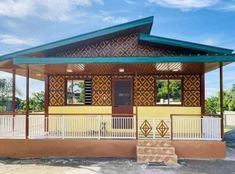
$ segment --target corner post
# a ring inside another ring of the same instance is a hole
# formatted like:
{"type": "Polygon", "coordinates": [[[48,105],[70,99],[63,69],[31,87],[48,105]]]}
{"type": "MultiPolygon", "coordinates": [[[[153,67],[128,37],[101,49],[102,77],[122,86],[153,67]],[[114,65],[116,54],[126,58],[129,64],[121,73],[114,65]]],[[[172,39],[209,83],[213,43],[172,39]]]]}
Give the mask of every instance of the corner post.
{"type": "Polygon", "coordinates": [[[12,87],[12,111],[13,115],[11,116],[13,116],[12,121],[12,129],[14,133],[15,116],[16,106],[16,99],[15,95],[16,87],[16,81],[15,68],[13,68],[12,77],[12,84],[13,82],[12,87]]]}
{"type": "Polygon", "coordinates": [[[201,101],[200,99],[201,107],[201,114],[202,116],[205,115],[205,75],[206,74],[202,73],[200,78],[200,82],[201,96],[201,101]]]}
{"type": "Polygon", "coordinates": [[[48,113],[49,101],[49,79],[48,75],[45,75],[45,85],[44,83],[45,87],[44,99],[45,103],[44,101],[44,105],[45,119],[44,117],[45,121],[44,119],[45,122],[44,131],[46,131],[47,133],[48,129],[48,124],[49,124],[48,120],[48,116],[49,112],[48,113]]]}
{"type": "Polygon", "coordinates": [[[25,131],[26,135],[26,139],[28,139],[29,133],[29,68],[27,65],[26,70],[26,127],[25,125],[26,129],[26,133],[25,131]]]}
{"type": "Polygon", "coordinates": [[[223,142],[224,140],[224,98],[223,83],[223,65],[224,64],[220,63],[220,105],[221,121],[221,138],[223,142]]]}

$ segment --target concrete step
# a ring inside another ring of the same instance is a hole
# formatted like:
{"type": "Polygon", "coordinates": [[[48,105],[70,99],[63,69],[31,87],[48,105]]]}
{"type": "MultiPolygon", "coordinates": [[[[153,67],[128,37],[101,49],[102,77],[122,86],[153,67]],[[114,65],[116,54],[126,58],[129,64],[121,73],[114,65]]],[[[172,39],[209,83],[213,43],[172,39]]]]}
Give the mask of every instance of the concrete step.
{"type": "Polygon", "coordinates": [[[146,147],[141,146],[137,146],[137,156],[142,154],[143,156],[143,154],[148,155],[175,155],[175,148],[173,147],[150,147],[146,146],[146,147]]]}
{"type": "Polygon", "coordinates": [[[177,163],[177,156],[175,155],[144,155],[141,154],[137,155],[137,162],[145,162],[143,163],[150,162],[158,162],[173,163],[177,163]]]}
{"type": "Polygon", "coordinates": [[[137,146],[140,147],[171,147],[172,145],[171,146],[171,141],[169,140],[138,140],[137,146]]]}

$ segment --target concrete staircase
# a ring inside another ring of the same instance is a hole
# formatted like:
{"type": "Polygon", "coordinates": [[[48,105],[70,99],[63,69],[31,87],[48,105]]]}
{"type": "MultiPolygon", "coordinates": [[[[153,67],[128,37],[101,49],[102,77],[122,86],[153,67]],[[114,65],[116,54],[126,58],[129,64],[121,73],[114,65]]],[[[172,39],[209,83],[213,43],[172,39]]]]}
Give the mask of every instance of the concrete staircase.
{"type": "Polygon", "coordinates": [[[172,146],[171,141],[167,140],[138,140],[137,147],[137,162],[158,162],[173,163],[177,163],[177,156],[175,153],[175,148],[172,146]]]}

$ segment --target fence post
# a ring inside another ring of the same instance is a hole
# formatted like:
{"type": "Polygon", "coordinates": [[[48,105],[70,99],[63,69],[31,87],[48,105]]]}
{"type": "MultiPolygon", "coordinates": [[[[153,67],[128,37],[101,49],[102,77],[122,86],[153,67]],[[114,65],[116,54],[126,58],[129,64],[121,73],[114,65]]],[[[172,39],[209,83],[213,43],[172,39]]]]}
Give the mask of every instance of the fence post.
{"type": "Polygon", "coordinates": [[[171,113],[170,117],[171,125],[171,140],[173,140],[173,115],[171,113]]]}
{"type": "Polygon", "coordinates": [[[65,133],[65,124],[64,115],[62,115],[62,139],[64,139],[65,133]]]}
{"type": "Polygon", "coordinates": [[[98,129],[99,127],[98,136],[98,140],[100,140],[101,132],[101,116],[99,114],[98,118],[99,122],[98,120],[98,129]]]}
{"type": "Polygon", "coordinates": [[[156,139],[156,134],[155,130],[156,126],[155,123],[156,125],[156,121],[154,117],[153,119],[153,139],[156,139]]]}

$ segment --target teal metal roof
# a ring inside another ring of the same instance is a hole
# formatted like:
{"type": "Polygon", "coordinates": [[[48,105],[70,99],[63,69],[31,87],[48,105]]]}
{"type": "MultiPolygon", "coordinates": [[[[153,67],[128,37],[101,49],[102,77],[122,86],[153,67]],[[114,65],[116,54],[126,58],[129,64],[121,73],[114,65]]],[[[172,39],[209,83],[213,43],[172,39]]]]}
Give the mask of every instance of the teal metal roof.
{"type": "Polygon", "coordinates": [[[38,64],[42,65],[47,64],[143,64],[164,63],[174,62],[189,63],[198,63],[202,62],[206,63],[215,62],[234,62],[235,60],[235,53],[230,55],[206,56],[166,56],[144,57],[86,57],[88,58],[80,57],[45,57],[35,58],[21,57],[15,58],[13,59],[13,63],[18,65],[23,64],[38,64]]]}
{"type": "Polygon", "coordinates": [[[0,61],[2,61],[19,56],[30,54],[55,48],[78,42],[79,42],[95,38],[100,37],[114,33],[115,33],[133,28],[139,27],[147,25],[151,26],[150,27],[149,33],[150,31],[152,26],[153,20],[153,16],[152,16],[150,17],[149,17],[137,20],[122,24],[110,27],[95,31],[84,34],[69,38],[61,40],[43,45],[20,51],[5,55],[1,56],[0,57],[0,61]]]}
{"type": "Polygon", "coordinates": [[[148,34],[141,33],[139,36],[139,41],[147,42],[155,44],[160,44],[165,45],[174,46],[191,49],[195,50],[202,51],[210,53],[225,54],[232,54],[233,50],[229,49],[212,46],[205,45],[191,42],[184,41],[172,39],[157,36],[153,36],[148,34]]]}

